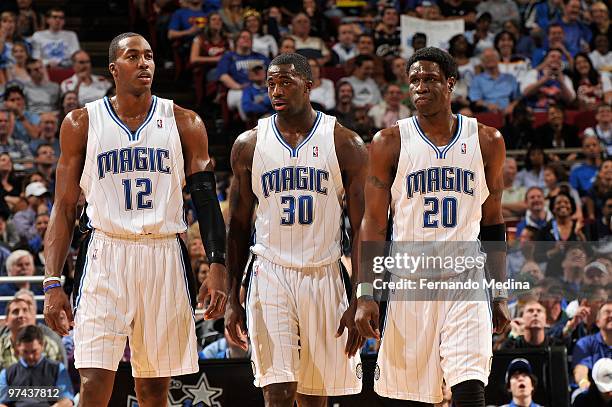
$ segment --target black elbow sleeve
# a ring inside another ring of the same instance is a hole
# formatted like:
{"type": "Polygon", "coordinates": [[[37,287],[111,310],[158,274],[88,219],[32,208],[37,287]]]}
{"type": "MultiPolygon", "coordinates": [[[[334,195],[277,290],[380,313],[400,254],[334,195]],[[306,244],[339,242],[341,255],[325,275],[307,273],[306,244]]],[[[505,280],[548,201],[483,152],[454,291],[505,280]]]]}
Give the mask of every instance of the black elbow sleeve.
{"type": "Polygon", "coordinates": [[[226,250],[226,232],[225,225],[216,193],[216,184],[213,171],[204,171],[195,173],[187,177],[187,185],[196,213],[200,228],[200,232],[202,240],[209,262],[214,263],[225,264],[226,250]]]}

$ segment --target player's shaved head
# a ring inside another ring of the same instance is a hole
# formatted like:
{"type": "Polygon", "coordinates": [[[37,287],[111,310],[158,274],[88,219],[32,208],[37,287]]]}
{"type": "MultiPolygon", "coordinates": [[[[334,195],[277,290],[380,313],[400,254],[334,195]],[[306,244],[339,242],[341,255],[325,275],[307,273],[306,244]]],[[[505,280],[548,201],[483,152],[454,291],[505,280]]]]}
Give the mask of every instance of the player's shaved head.
{"type": "Polygon", "coordinates": [[[117,57],[117,53],[120,48],[119,43],[124,39],[136,36],[140,36],[142,35],[132,32],[126,32],[116,36],[111,42],[109,48],[109,64],[115,62],[117,57]]]}
{"type": "Polygon", "coordinates": [[[281,54],[276,57],[271,61],[270,66],[279,65],[292,65],[297,73],[305,79],[309,81],[313,81],[312,71],[309,63],[307,58],[299,54],[295,53],[289,53],[285,54],[281,54]]]}

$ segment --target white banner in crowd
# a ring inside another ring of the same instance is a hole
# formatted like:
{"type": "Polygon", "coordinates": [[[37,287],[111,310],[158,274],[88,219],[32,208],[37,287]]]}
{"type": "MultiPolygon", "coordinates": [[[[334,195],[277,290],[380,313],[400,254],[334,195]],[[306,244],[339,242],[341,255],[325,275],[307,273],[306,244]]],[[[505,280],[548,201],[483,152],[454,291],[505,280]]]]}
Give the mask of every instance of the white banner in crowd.
{"type": "Polygon", "coordinates": [[[411,56],[413,52],[411,44],[414,33],[424,33],[427,37],[427,46],[433,46],[448,50],[448,42],[450,38],[457,34],[465,33],[464,19],[459,19],[438,21],[426,20],[404,15],[401,15],[401,35],[402,57],[407,58],[411,56]]]}

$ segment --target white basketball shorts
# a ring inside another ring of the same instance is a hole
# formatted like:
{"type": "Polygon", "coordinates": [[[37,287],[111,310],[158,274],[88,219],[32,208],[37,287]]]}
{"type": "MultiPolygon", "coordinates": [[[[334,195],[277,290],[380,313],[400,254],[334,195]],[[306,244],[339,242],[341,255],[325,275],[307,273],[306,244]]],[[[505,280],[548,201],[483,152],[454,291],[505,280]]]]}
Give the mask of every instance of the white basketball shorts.
{"type": "Polygon", "coordinates": [[[91,237],[86,250],[84,270],[81,275],[75,305],[75,322],[74,335],[76,368],[99,368],[116,371],[123,354],[127,337],[130,346],[133,377],[166,377],[199,372],[194,316],[188,292],[186,268],[179,241],[177,236],[119,238],[106,235],[96,229],[91,237]]]}
{"type": "Polygon", "coordinates": [[[297,382],[297,393],[318,396],[329,396],[355,394],[361,392],[361,363],[359,354],[349,359],[344,351],[348,335],[347,329],[340,338],[334,338],[341,318],[348,305],[346,292],[339,264],[335,263],[323,267],[294,269],[276,265],[258,255],[254,261],[247,296],[247,325],[252,347],[252,361],[256,386],[261,387],[276,383],[297,382]]]}
{"type": "MultiPolygon", "coordinates": [[[[437,403],[442,401],[442,386],[443,378],[449,387],[467,380],[479,380],[487,385],[492,359],[492,319],[489,301],[467,301],[461,300],[439,301],[425,301],[405,300],[399,290],[390,293],[382,334],[382,340],[375,370],[374,392],[384,397],[428,403],[437,403]]],[[[397,276],[392,276],[392,280],[397,280],[397,276]]]]}

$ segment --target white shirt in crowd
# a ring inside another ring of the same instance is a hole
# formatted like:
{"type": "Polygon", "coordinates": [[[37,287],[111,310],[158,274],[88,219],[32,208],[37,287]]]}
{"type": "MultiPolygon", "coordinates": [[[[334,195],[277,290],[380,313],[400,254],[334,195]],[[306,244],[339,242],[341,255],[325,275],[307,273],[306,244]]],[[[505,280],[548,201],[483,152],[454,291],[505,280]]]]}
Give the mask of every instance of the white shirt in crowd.
{"type": "Polygon", "coordinates": [[[353,76],[344,79],[352,85],[354,91],[353,104],[357,107],[362,107],[368,105],[374,105],[380,102],[382,98],[379,87],[372,78],[368,78],[365,80],[361,80],[353,76]]]}
{"type": "Polygon", "coordinates": [[[338,56],[340,64],[344,64],[349,60],[357,56],[357,48],[355,44],[351,44],[352,47],[346,48],[339,42],[333,45],[332,49],[338,56]]]}
{"type": "Polygon", "coordinates": [[[61,82],[60,88],[62,94],[68,91],[77,91],[80,106],[83,106],[87,103],[97,100],[105,96],[108,90],[112,87],[112,83],[102,76],[96,75],[92,75],[92,82],[88,85],[84,83],[79,84],[78,76],[75,74],[61,82]]]}
{"type": "Polygon", "coordinates": [[[70,59],[73,53],[80,49],[79,41],[76,33],[72,31],[62,30],[55,32],[48,30],[34,32],[32,39],[33,49],[32,54],[33,58],[41,59],[46,66],[53,62],[64,66],[71,66],[70,59]]]}
{"type": "Polygon", "coordinates": [[[253,37],[253,43],[252,47],[253,51],[261,54],[271,59],[275,57],[278,53],[278,46],[274,37],[268,34],[263,35],[257,34],[253,37]]]}
{"type": "Polygon", "coordinates": [[[327,111],[331,110],[335,108],[335,90],[333,82],[329,79],[321,78],[321,86],[311,89],[310,96],[310,100],[323,106],[327,111]]]}

